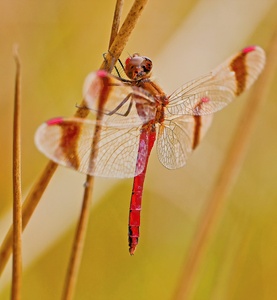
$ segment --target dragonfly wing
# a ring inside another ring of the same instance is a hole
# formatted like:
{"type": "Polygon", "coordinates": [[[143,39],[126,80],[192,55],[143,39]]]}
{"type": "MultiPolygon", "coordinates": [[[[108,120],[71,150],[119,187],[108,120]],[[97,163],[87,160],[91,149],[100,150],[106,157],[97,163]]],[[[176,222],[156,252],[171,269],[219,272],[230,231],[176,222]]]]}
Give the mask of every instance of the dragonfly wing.
{"type": "Polygon", "coordinates": [[[244,49],[240,52],[228,59],[216,68],[209,74],[192,81],[183,86],[172,94],[169,98],[169,103],[167,107],[167,116],[174,115],[203,115],[213,113],[221,109],[231,102],[235,97],[239,95],[245,90],[251,86],[263,69],[265,62],[265,52],[259,47],[253,46],[244,49]]]}
{"type": "Polygon", "coordinates": [[[158,157],[160,161],[166,168],[170,169],[174,169],[179,168],[185,165],[189,154],[194,150],[205,134],[211,123],[212,119],[212,115],[208,115],[206,116],[181,116],[176,118],[172,120],[165,120],[160,127],[157,142],[157,151],[158,157]]]}
{"type": "Polygon", "coordinates": [[[86,106],[90,110],[95,113],[103,112],[103,121],[111,125],[129,124],[138,125],[145,123],[155,117],[156,108],[155,107],[155,102],[153,98],[148,92],[141,88],[134,86],[127,82],[123,82],[120,78],[115,77],[100,69],[99,71],[91,73],[86,78],[83,89],[83,94],[86,106]]]}
{"type": "Polygon", "coordinates": [[[105,124],[98,126],[96,122],[77,118],[55,118],[41,125],[36,132],[35,139],[36,144],[39,150],[52,160],[61,165],[72,168],[80,172],[91,175],[107,177],[121,178],[134,177],[143,171],[144,165],[141,157],[147,157],[147,144],[140,148],[140,164],[136,167],[138,152],[140,131],[140,127],[116,126],[109,126],[105,124]],[[94,137],[96,134],[98,138],[98,143],[94,143],[94,137]]]}

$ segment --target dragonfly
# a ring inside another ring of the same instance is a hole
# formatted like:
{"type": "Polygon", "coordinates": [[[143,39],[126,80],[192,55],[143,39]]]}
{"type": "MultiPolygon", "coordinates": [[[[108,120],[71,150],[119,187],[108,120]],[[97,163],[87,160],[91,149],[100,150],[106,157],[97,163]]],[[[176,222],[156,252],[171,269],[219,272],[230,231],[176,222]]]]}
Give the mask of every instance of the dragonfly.
{"type": "Polygon", "coordinates": [[[263,69],[265,62],[265,51],[258,46],[249,46],[229,58],[206,75],[197,78],[185,84],[168,96],[157,83],[151,80],[151,74],[153,66],[151,59],[136,53],[126,59],[124,71],[128,79],[112,75],[102,70],[90,73],[85,80],[83,91],[85,109],[89,109],[94,118],[90,119],[58,117],[48,120],[37,129],[35,136],[35,142],[39,150],[49,158],[59,164],[89,175],[96,176],[119,178],[129,178],[134,177],[129,214],[129,253],[133,255],[137,247],[140,235],[140,225],[142,198],[146,171],[150,154],[155,142],[159,161],[168,169],[176,169],[182,167],[186,164],[189,155],[198,145],[210,125],[209,116],[222,109],[253,84],[263,69]]]}

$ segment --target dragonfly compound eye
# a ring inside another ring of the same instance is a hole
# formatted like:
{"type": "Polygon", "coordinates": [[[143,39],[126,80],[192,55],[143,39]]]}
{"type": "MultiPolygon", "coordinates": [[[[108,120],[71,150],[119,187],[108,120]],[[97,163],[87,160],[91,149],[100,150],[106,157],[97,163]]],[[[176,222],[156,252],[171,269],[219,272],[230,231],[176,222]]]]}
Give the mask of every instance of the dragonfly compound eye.
{"type": "Polygon", "coordinates": [[[143,64],[141,64],[144,70],[147,74],[151,71],[153,66],[152,62],[149,58],[145,57],[142,58],[144,59],[142,63],[143,64]]]}
{"type": "Polygon", "coordinates": [[[149,58],[142,56],[141,56],[136,53],[131,57],[127,58],[125,64],[125,72],[128,77],[133,80],[138,80],[143,78],[149,75],[149,74],[152,69],[152,62],[149,58]]]}

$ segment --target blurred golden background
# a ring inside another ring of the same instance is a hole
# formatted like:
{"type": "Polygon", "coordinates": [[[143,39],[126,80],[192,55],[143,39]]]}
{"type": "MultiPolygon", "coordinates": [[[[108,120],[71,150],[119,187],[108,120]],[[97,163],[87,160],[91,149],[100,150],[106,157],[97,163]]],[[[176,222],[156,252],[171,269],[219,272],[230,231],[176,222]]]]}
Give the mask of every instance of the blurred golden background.
{"type": "MultiPolygon", "coordinates": [[[[199,219],[215,183],[239,120],[250,92],[246,93],[223,111],[216,114],[214,121],[206,137],[192,156],[185,168],[173,171],[165,170],[158,161],[154,150],[150,159],[144,192],[140,243],[134,257],[129,257],[127,243],[128,210],[133,180],[96,179],[89,226],[75,299],[173,299],[188,248],[193,238],[199,219]]],[[[12,55],[13,44],[18,43],[22,67],[22,166],[23,194],[27,194],[31,186],[48,161],[35,147],[33,140],[36,129],[43,121],[56,116],[70,116],[74,114],[76,103],[80,103],[83,80],[89,72],[98,69],[103,59],[102,55],[107,51],[115,1],[33,1],[29,0],[15,1],[0,0],[0,76],[1,80],[0,97],[2,125],[0,129],[1,157],[0,188],[1,192],[0,209],[0,237],[2,241],[12,221],[12,122],[15,66],[12,55]]],[[[276,186],[277,164],[276,156],[277,150],[276,131],[277,127],[276,76],[267,100],[262,109],[244,162],[233,190],[226,200],[226,206],[199,271],[191,299],[276,299],[277,257],[277,190],[276,186]]],[[[166,1],[150,0],[122,55],[122,59],[136,51],[153,59],[154,67],[154,77],[169,94],[185,82],[209,71],[230,55],[250,44],[257,44],[266,49],[276,28],[277,3],[273,0],[258,1],[244,0],[210,0],[166,1]]],[[[83,187],[85,176],[64,168],[59,167],[23,235],[23,299],[60,299],[64,279],[77,218],[81,207],[83,187]]],[[[0,281],[0,299],[9,299],[11,274],[9,264],[0,281]]],[[[127,0],[124,7],[124,17],[132,5],[132,0],[127,0]]]]}

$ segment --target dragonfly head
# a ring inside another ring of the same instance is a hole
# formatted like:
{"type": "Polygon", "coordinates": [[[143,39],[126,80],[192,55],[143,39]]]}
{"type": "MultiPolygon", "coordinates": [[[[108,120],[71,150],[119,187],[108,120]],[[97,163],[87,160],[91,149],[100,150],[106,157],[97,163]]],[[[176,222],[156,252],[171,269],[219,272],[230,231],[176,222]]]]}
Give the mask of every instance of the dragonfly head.
{"type": "Polygon", "coordinates": [[[149,77],[152,69],[152,62],[148,57],[142,56],[141,56],[137,53],[136,53],[126,59],[125,64],[125,72],[128,77],[132,80],[138,80],[149,77]]]}

